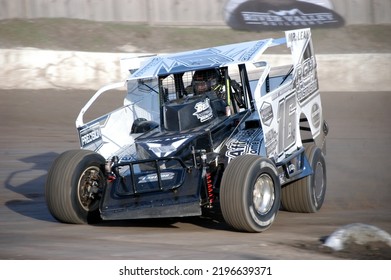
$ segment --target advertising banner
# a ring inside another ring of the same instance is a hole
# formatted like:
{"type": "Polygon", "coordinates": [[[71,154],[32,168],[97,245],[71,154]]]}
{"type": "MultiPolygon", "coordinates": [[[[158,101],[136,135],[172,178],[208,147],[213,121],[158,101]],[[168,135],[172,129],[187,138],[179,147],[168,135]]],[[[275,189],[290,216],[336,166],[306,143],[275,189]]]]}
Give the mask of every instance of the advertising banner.
{"type": "Polygon", "coordinates": [[[328,0],[229,0],[225,7],[225,22],[232,28],[238,30],[258,31],[267,30],[283,30],[301,28],[322,28],[339,27],[344,25],[344,19],[337,13],[333,9],[332,3],[328,0]]]}

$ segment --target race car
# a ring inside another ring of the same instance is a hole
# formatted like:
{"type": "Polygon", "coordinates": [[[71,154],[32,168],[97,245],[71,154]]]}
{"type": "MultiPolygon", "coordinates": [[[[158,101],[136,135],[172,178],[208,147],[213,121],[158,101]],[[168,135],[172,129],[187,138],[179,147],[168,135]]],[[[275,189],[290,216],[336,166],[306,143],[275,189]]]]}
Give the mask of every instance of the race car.
{"type": "Polygon", "coordinates": [[[271,226],[279,210],[308,213],[317,212],[324,202],[326,187],[325,141],[328,130],[327,123],[323,118],[316,63],[310,29],[285,31],[285,36],[277,39],[272,38],[177,53],[133,58],[126,81],[105,86],[96,93],[81,110],[75,122],[80,140],[80,149],[67,151],[58,156],[48,172],[45,193],[48,209],[55,219],[64,223],[93,223],[103,220],[117,220],[203,216],[206,212],[219,213],[232,229],[245,232],[263,232],[271,226]],[[125,84],[126,92],[122,107],[85,123],[84,114],[101,94],[125,84]],[[272,65],[263,59],[265,51],[277,47],[290,48],[292,58],[287,65],[272,65]]]}

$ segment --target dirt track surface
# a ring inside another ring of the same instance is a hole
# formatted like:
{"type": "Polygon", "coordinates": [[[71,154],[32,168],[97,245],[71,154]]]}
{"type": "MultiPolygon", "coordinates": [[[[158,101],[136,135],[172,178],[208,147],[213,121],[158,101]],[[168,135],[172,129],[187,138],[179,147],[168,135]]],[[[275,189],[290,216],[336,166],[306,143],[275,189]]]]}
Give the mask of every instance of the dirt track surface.
{"type": "MultiPolygon", "coordinates": [[[[260,234],[235,233],[221,221],[208,218],[190,218],[174,220],[150,220],[105,222],[94,226],[61,224],[54,220],[49,213],[44,200],[44,187],[47,170],[57,155],[65,150],[79,148],[74,121],[80,109],[94,92],[82,91],[42,91],[0,90],[0,203],[0,259],[218,259],[391,259],[391,249],[381,243],[373,243],[363,246],[353,245],[340,252],[334,252],[323,247],[321,240],[342,226],[353,223],[370,224],[391,233],[391,173],[389,169],[391,165],[391,133],[390,118],[391,92],[351,93],[326,93],[322,96],[325,116],[330,126],[330,131],[327,142],[328,189],[324,205],[320,212],[315,214],[302,214],[280,211],[275,222],[269,230],[260,234]]],[[[105,105],[94,108],[97,115],[116,106],[112,104],[122,98],[122,93],[115,93],[104,101],[105,105]]]]}

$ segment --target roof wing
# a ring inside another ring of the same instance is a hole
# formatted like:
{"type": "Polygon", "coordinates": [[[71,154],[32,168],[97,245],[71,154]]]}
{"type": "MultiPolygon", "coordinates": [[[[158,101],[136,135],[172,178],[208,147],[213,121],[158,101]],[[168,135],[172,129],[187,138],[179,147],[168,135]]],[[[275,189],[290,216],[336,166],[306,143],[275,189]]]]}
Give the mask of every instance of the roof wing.
{"type": "Polygon", "coordinates": [[[140,68],[128,77],[128,80],[152,78],[161,75],[184,72],[191,70],[196,70],[209,68],[227,66],[231,64],[239,64],[249,62],[255,62],[260,55],[269,47],[287,43],[285,38],[280,38],[278,39],[268,39],[232,44],[214,47],[171,54],[155,56],[145,61],[140,68]]]}

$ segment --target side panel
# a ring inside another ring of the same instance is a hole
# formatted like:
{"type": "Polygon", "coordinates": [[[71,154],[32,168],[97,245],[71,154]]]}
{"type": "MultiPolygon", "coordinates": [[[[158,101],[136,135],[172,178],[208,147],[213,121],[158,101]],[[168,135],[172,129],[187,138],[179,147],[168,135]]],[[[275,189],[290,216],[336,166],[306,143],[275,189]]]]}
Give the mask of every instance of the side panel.
{"type": "Polygon", "coordinates": [[[299,128],[297,98],[294,90],[292,87],[292,82],[288,82],[288,83],[269,93],[262,97],[258,94],[255,95],[256,105],[260,120],[262,124],[265,142],[266,154],[268,158],[273,158],[278,162],[280,158],[284,159],[286,154],[291,154],[301,146],[300,136],[298,138],[298,132],[299,128]]]}
{"type": "Polygon", "coordinates": [[[301,29],[286,32],[286,36],[287,46],[291,49],[293,66],[293,71],[287,74],[286,79],[282,79],[281,84],[276,88],[262,96],[261,93],[262,83],[267,81],[262,77],[254,93],[254,97],[263,128],[266,149],[266,153],[269,158],[273,158],[278,162],[297,151],[302,145],[300,133],[300,117],[303,113],[308,120],[311,130],[312,135],[319,147],[322,145],[324,136],[321,132],[323,121],[316,66],[316,61],[312,45],[310,29],[301,29]]]}
{"type": "Polygon", "coordinates": [[[133,121],[130,107],[127,106],[103,116],[86,124],[82,127],[78,128],[81,148],[91,150],[101,154],[103,157],[107,158],[122,147],[134,143],[134,138],[131,134],[131,129],[133,121]]]}
{"type": "Polygon", "coordinates": [[[297,100],[299,109],[298,114],[304,114],[308,120],[313,138],[318,147],[322,148],[324,143],[325,136],[322,130],[323,121],[322,108],[317,73],[317,64],[312,42],[310,29],[286,31],[287,46],[291,49],[294,64],[293,79],[293,86],[296,92],[297,100]]]}
{"type": "Polygon", "coordinates": [[[151,121],[159,122],[159,105],[157,89],[157,79],[150,79],[148,80],[132,80],[127,83],[127,94],[124,100],[124,106],[101,117],[78,127],[81,148],[91,150],[101,154],[103,157],[108,158],[119,151],[134,143],[134,139],[139,135],[132,133],[132,127],[134,120],[141,118],[151,121]]]}

